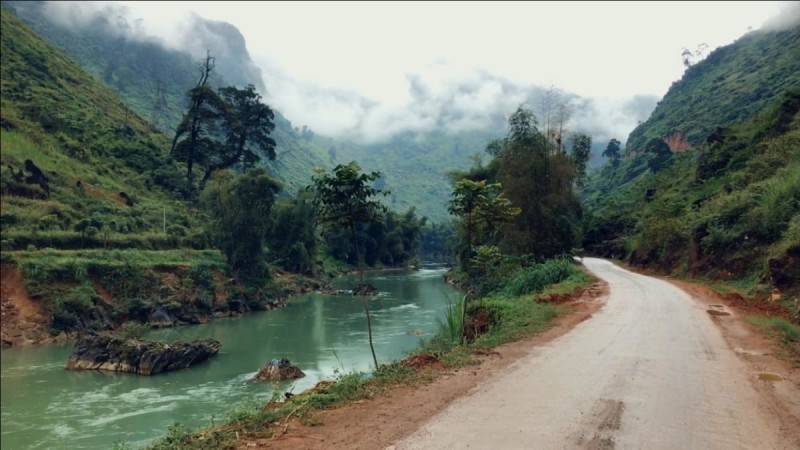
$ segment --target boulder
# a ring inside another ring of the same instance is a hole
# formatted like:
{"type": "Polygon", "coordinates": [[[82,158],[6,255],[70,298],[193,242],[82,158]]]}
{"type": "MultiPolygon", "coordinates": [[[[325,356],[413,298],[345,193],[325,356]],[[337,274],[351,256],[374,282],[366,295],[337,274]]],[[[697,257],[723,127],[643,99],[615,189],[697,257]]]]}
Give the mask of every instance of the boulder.
{"type": "Polygon", "coordinates": [[[263,367],[259,371],[255,377],[256,380],[267,381],[280,381],[301,378],[306,375],[296,366],[291,365],[290,361],[286,359],[275,359],[270,361],[263,367]]]}
{"type": "Polygon", "coordinates": [[[376,295],[379,293],[378,289],[371,285],[367,283],[361,283],[356,285],[352,291],[352,294],[358,296],[371,296],[376,295]]]}
{"type": "Polygon", "coordinates": [[[149,375],[186,368],[206,360],[218,353],[220,346],[218,341],[211,339],[186,342],[165,343],[128,339],[112,336],[93,334],[82,335],[77,341],[73,353],[68,361],[66,368],[70,370],[95,370],[131,373],[141,375],[149,375]]]}

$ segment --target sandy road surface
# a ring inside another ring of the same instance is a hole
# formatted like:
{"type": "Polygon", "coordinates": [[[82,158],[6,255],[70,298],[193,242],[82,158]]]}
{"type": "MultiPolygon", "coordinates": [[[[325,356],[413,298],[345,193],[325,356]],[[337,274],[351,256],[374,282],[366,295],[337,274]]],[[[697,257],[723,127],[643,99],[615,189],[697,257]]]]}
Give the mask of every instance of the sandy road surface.
{"type": "Polygon", "coordinates": [[[579,448],[602,449],[796,449],[782,434],[776,419],[749,380],[748,368],[732,351],[702,305],[668,282],[630,272],[601,259],[584,258],[586,267],[610,284],[610,296],[603,310],[570,332],[518,361],[504,374],[456,401],[407,438],[396,445],[398,449],[476,448],[481,449],[560,449],[579,448]]]}

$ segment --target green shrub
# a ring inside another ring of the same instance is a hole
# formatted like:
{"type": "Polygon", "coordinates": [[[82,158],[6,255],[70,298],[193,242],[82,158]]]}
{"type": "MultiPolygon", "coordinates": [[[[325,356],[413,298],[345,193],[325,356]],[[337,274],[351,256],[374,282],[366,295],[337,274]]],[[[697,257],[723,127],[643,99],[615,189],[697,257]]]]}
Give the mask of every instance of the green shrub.
{"type": "Polygon", "coordinates": [[[540,292],[549,285],[557,283],[566,279],[571,275],[579,271],[574,262],[568,258],[557,258],[541,263],[519,269],[509,280],[504,288],[501,292],[506,296],[515,297],[524,295],[533,294],[540,292]]]}

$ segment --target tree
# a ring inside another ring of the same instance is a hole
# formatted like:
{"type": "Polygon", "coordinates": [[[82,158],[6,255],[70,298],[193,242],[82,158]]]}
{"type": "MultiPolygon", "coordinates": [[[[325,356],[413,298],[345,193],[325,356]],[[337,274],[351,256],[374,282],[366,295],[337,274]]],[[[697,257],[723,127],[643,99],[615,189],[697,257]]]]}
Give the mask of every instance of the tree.
{"type": "Polygon", "coordinates": [[[300,191],[295,198],[282,200],[276,203],[271,212],[271,223],[267,237],[267,242],[272,262],[287,270],[298,273],[314,273],[314,264],[317,251],[316,214],[311,193],[300,191]]]}
{"type": "Polygon", "coordinates": [[[245,168],[250,167],[261,159],[262,155],[270,160],[274,160],[276,156],[275,149],[276,143],[269,135],[275,129],[274,121],[274,113],[266,104],[261,103],[261,95],[257,93],[253,85],[249,85],[242,89],[231,86],[219,90],[219,96],[225,105],[225,113],[222,127],[226,137],[225,144],[219,147],[220,151],[211,154],[200,186],[201,190],[212,174],[216,171],[230,167],[238,163],[245,168]]]}
{"type": "Polygon", "coordinates": [[[556,256],[574,247],[577,237],[580,209],[580,204],[574,192],[575,168],[572,159],[560,151],[554,151],[554,145],[537,129],[535,116],[524,108],[519,108],[509,119],[509,131],[502,150],[490,166],[497,165],[495,180],[502,184],[504,194],[512,204],[521,210],[513,222],[504,227],[500,246],[504,251],[541,258],[556,256]]]}
{"type": "Polygon", "coordinates": [[[280,185],[262,169],[255,169],[236,177],[229,173],[220,173],[203,193],[202,202],[210,218],[208,227],[215,245],[225,254],[231,268],[242,281],[249,283],[262,283],[267,275],[265,252],[265,238],[270,222],[270,212],[280,185]]]}
{"type": "Polygon", "coordinates": [[[487,185],[486,180],[475,181],[467,179],[463,179],[456,182],[448,208],[450,213],[461,218],[463,224],[464,240],[460,254],[460,261],[462,269],[465,273],[469,274],[469,262],[471,257],[473,245],[473,239],[476,231],[477,221],[477,211],[484,202],[486,197],[487,185]]]}
{"type": "MultiPolygon", "coordinates": [[[[461,218],[463,223],[464,239],[460,260],[462,269],[467,276],[468,283],[472,283],[473,277],[471,261],[472,257],[474,241],[479,230],[482,232],[484,239],[491,241],[495,239],[498,225],[511,221],[519,213],[519,209],[512,206],[510,201],[502,195],[502,186],[498,183],[487,184],[485,180],[475,181],[467,179],[462,179],[457,182],[453,191],[448,211],[461,218]]],[[[461,323],[465,323],[468,296],[465,296],[463,301],[461,323]]]]}
{"type": "Polygon", "coordinates": [[[577,132],[573,138],[573,143],[571,151],[571,155],[575,168],[575,182],[578,187],[583,187],[586,175],[586,166],[591,153],[591,136],[577,132]]]}
{"type": "MultiPolygon", "coordinates": [[[[320,223],[333,228],[341,227],[349,231],[357,263],[359,278],[363,283],[363,258],[358,244],[357,225],[362,224],[369,224],[375,222],[384,208],[376,198],[380,195],[385,195],[385,192],[373,187],[373,183],[381,177],[380,172],[363,173],[357,163],[353,162],[346,165],[339,164],[329,173],[321,171],[312,180],[312,186],[315,193],[315,199],[320,223]]],[[[374,364],[377,370],[378,366],[372,338],[371,321],[368,305],[368,300],[365,295],[363,302],[368,328],[369,342],[374,364]]]]}
{"type": "Polygon", "coordinates": [[[620,158],[621,144],[619,140],[612,138],[608,143],[605,149],[601,155],[610,159],[614,165],[618,164],[620,158]]]}
{"type": "Polygon", "coordinates": [[[660,171],[671,158],[672,152],[668,145],[661,139],[653,138],[648,141],[645,146],[645,153],[649,155],[648,166],[653,173],[660,171]]]}
{"type": "Polygon", "coordinates": [[[498,233],[502,225],[512,222],[516,216],[520,214],[521,210],[513,205],[509,199],[504,196],[501,183],[493,183],[487,185],[476,212],[477,218],[481,232],[479,243],[485,245],[495,245],[498,238],[498,233]]]}
{"type": "Polygon", "coordinates": [[[218,143],[213,137],[217,123],[225,114],[225,104],[219,96],[208,84],[210,76],[214,69],[215,59],[208,53],[199,67],[199,77],[195,87],[187,92],[189,106],[177,128],[172,144],[171,151],[176,160],[187,162],[187,192],[194,192],[193,168],[195,164],[204,164],[209,155],[217,151],[218,143]]]}

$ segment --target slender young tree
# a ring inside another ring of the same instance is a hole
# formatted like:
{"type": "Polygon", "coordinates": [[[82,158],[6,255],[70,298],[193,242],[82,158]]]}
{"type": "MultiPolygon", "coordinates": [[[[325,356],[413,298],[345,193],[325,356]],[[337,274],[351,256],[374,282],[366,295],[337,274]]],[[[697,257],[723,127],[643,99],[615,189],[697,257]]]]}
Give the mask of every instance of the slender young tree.
{"type": "MultiPolygon", "coordinates": [[[[345,165],[338,165],[329,173],[321,171],[312,179],[312,187],[315,193],[315,202],[318,212],[318,219],[321,224],[334,228],[344,228],[349,231],[356,260],[360,280],[363,284],[363,256],[360,250],[357,229],[360,224],[368,224],[376,222],[385,208],[377,199],[380,194],[385,196],[386,192],[372,186],[381,176],[380,172],[363,173],[360,167],[355,162],[345,165]]],[[[378,366],[373,343],[370,314],[367,296],[363,296],[363,304],[368,326],[369,343],[376,370],[378,366]]]]}
{"type": "Polygon", "coordinates": [[[572,144],[571,155],[575,168],[575,182],[578,187],[583,187],[586,175],[586,169],[587,163],[591,154],[591,136],[580,133],[574,135],[572,144]]]}

